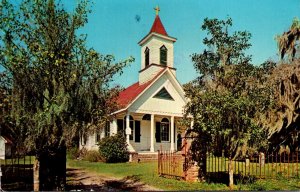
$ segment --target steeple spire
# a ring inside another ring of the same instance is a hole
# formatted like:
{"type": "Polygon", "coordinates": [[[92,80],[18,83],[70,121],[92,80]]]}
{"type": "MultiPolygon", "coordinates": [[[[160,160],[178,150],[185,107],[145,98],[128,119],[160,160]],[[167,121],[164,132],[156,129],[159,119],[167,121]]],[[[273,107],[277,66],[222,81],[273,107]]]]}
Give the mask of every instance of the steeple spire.
{"type": "Polygon", "coordinates": [[[156,15],[154,22],[150,31],[150,33],[153,32],[163,35],[168,36],[168,35],[160,19],[159,14],[160,9],[159,6],[157,6],[154,8],[156,15]]]}

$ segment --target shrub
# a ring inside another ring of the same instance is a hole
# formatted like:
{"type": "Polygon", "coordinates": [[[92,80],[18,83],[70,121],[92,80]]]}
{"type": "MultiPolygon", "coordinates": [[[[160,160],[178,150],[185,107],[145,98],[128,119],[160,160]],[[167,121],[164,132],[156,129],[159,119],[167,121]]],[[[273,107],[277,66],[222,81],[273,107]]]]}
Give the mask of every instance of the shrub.
{"type": "Polygon", "coordinates": [[[106,160],[104,161],[110,163],[127,162],[129,159],[129,153],[127,149],[127,145],[125,137],[121,134],[116,134],[116,135],[104,138],[99,142],[99,149],[100,155],[106,160]]]}
{"type": "Polygon", "coordinates": [[[102,161],[102,159],[99,152],[94,150],[90,150],[92,151],[87,151],[84,156],[83,159],[87,161],[94,162],[102,161]]]}
{"type": "Polygon", "coordinates": [[[73,147],[69,149],[68,152],[68,158],[73,159],[77,159],[79,156],[79,151],[77,147],[73,147]]]}
{"type": "Polygon", "coordinates": [[[78,151],[78,159],[80,159],[80,160],[84,158],[88,151],[86,148],[82,148],[82,149],[78,151]]]}

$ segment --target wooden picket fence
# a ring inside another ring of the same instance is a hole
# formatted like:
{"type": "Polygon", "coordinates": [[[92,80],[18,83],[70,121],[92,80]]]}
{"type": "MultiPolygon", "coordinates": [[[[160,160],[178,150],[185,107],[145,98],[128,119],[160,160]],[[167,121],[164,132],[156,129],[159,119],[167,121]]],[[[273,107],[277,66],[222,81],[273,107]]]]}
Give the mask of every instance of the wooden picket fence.
{"type": "Polygon", "coordinates": [[[290,153],[284,152],[280,154],[277,152],[273,152],[271,153],[265,153],[267,154],[262,153],[256,154],[248,157],[236,159],[237,160],[232,160],[228,158],[215,156],[211,153],[207,153],[206,163],[207,173],[210,174],[214,173],[214,174],[223,172],[228,173],[229,171],[229,164],[231,161],[233,169],[233,173],[236,175],[246,176],[250,176],[261,179],[268,178],[276,178],[280,177],[289,178],[300,177],[299,153],[297,152],[290,153]]]}
{"type": "MultiPolygon", "coordinates": [[[[251,156],[243,158],[232,160],[229,158],[216,156],[211,153],[206,153],[206,173],[208,177],[212,176],[224,175],[229,173],[229,164],[231,163],[234,175],[252,177],[261,179],[270,178],[300,178],[300,163],[299,165],[300,153],[296,152],[290,153],[284,152],[280,154],[277,152],[273,152],[271,153],[263,153],[255,154],[251,156]]],[[[160,150],[158,153],[158,174],[162,176],[172,177],[184,179],[187,177],[187,171],[194,163],[191,157],[191,152],[185,149],[186,153],[165,151],[160,150]]]]}

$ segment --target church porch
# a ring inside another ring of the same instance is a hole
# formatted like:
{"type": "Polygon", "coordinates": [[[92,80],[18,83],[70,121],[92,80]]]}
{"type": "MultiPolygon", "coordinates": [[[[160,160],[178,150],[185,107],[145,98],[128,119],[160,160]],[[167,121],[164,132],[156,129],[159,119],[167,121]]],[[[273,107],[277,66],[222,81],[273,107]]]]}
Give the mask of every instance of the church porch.
{"type": "Polygon", "coordinates": [[[177,117],[170,115],[155,114],[141,113],[134,113],[125,112],[116,114],[111,124],[111,134],[114,134],[118,132],[123,132],[126,136],[129,151],[133,153],[146,154],[156,154],[158,150],[166,150],[175,151],[180,150],[181,140],[181,131],[183,127],[179,124],[183,117],[177,117]]]}

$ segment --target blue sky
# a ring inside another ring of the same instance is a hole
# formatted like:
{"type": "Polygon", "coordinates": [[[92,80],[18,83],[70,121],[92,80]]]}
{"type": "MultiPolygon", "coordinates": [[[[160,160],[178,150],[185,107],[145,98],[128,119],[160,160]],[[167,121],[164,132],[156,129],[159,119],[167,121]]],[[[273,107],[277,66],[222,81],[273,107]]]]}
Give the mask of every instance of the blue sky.
{"type": "Polygon", "coordinates": [[[247,53],[253,55],[253,64],[259,64],[270,58],[277,59],[277,45],[274,39],[277,34],[280,34],[289,27],[294,17],[300,17],[300,1],[296,0],[209,0],[191,0],[187,1],[177,0],[126,0],[122,1],[116,0],[95,0],[89,19],[89,23],[85,27],[83,31],[88,34],[88,45],[94,48],[102,54],[112,54],[116,56],[117,60],[126,58],[131,55],[136,59],[135,62],[125,69],[123,74],[115,78],[115,84],[119,84],[125,87],[138,81],[138,72],[140,69],[140,48],[137,43],[149,32],[155,17],[154,7],[158,5],[161,10],[159,14],[167,32],[170,36],[178,38],[175,44],[174,59],[174,65],[177,69],[177,79],[183,84],[195,78],[197,75],[193,67],[190,56],[193,53],[199,53],[205,48],[202,43],[202,39],[205,37],[206,33],[200,29],[204,18],[214,18],[225,19],[230,16],[233,20],[233,30],[246,30],[253,34],[251,40],[252,46],[247,53]],[[135,18],[137,14],[141,18],[138,23],[135,18]]]}
{"type": "MultiPolygon", "coordinates": [[[[194,53],[199,53],[205,48],[202,43],[202,39],[206,36],[206,33],[200,29],[205,17],[214,18],[225,19],[230,16],[233,20],[233,30],[248,30],[252,35],[251,42],[252,46],[247,53],[253,55],[253,64],[259,64],[270,58],[274,59],[278,59],[277,52],[277,45],[274,39],[277,34],[281,34],[288,29],[294,17],[300,17],[300,0],[190,0],[188,1],[176,0],[95,0],[94,1],[88,23],[81,32],[88,34],[88,46],[92,47],[102,54],[114,54],[117,60],[125,59],[132,56],[137,60],[125,69],[122,75],[116,77],[114,83],[126,87],[138,81],[138,72],[141,68],[140,63],[140,48],[137,43],[149,32],[155,17],[155,12],[153,8],[158,5],[161,10],[159,14],[167,32],[170,36],[178,38],[174,48],[174,67],[177,68],[177,77],[180,83],[184,84],[193,79],[197,76],[191,61],[190,55],[194,53]],[[139,22],[135,19],[137,14],[140,18],[139,22]]],[[[62,0],[69,10],[76,4],[77,0],[62,0]]]]}

